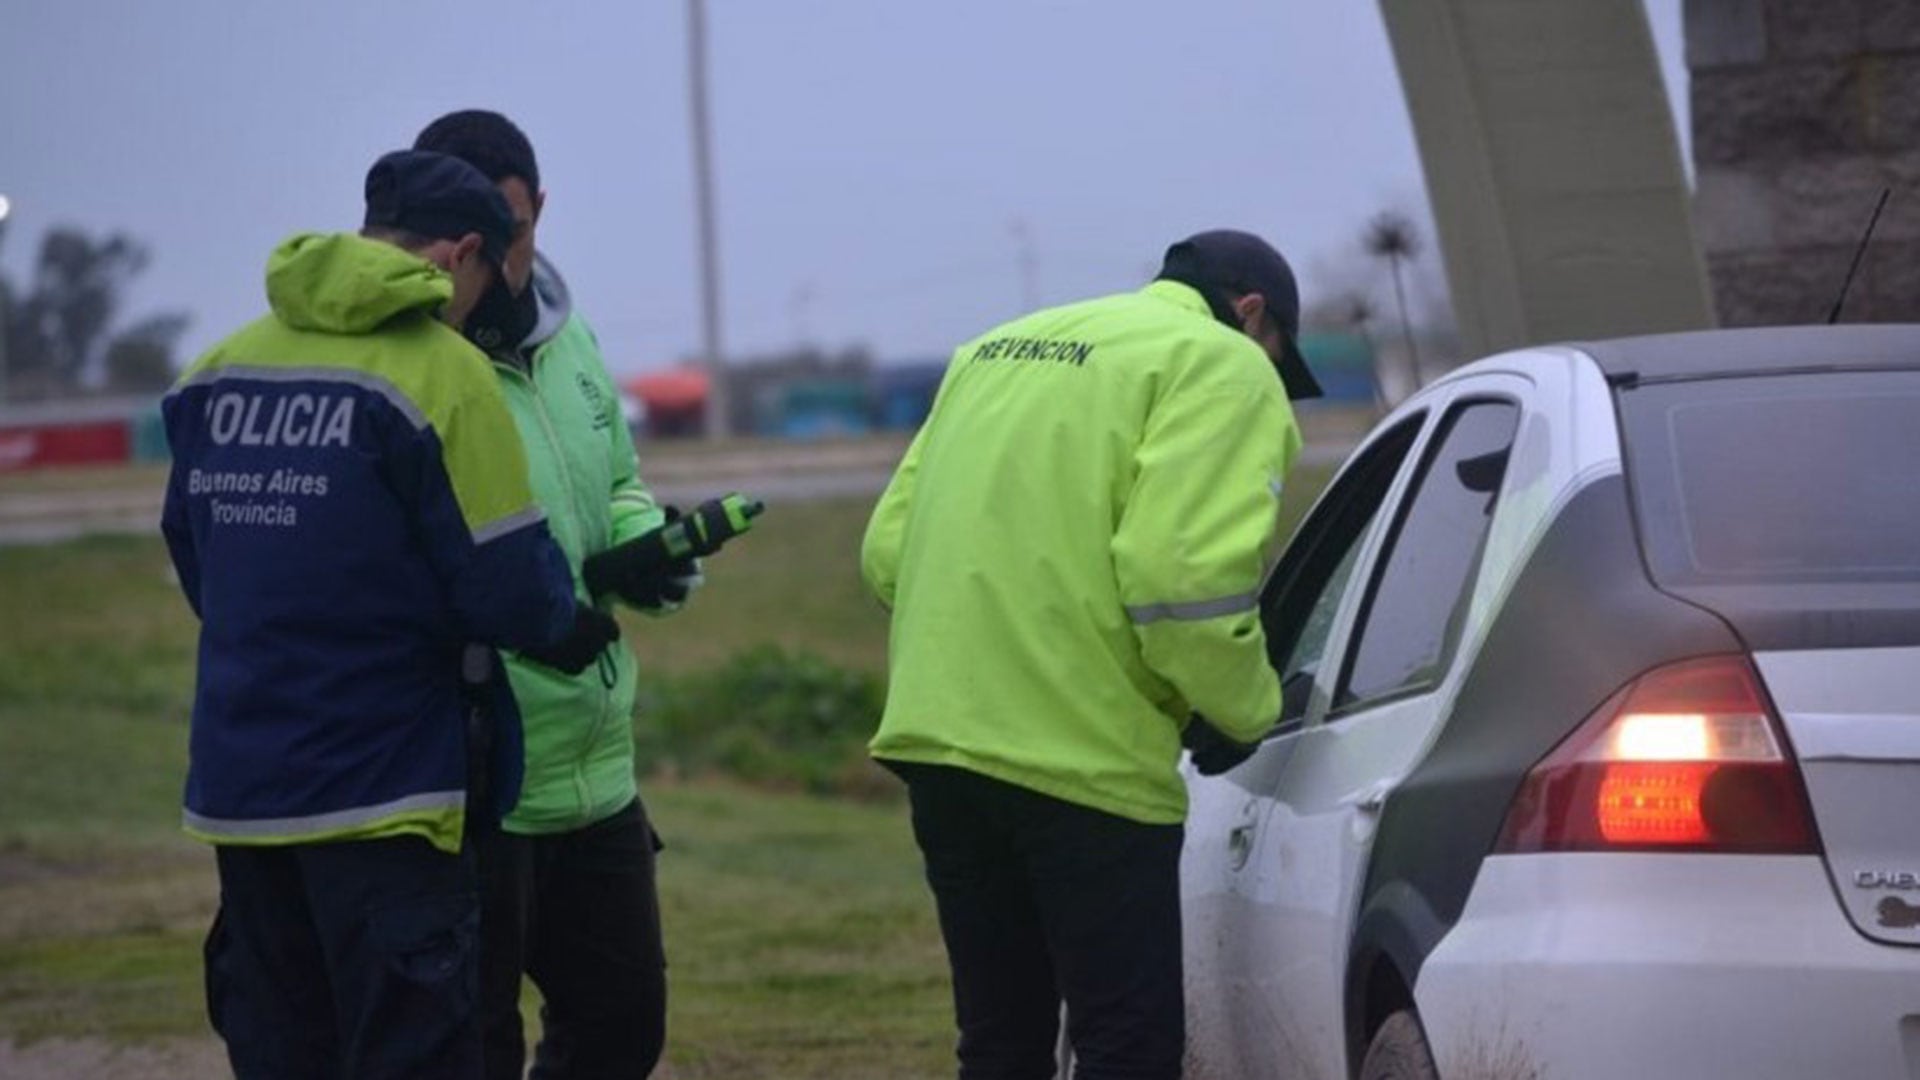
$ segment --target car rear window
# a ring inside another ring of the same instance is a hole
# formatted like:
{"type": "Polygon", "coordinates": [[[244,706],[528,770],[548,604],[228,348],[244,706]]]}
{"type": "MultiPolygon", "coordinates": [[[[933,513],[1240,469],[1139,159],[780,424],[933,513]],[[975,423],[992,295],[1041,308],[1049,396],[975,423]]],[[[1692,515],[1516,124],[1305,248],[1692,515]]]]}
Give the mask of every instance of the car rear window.
{"type": "Polygon", "coordinates": [[[1655,579],[1666,584],[1920,580],[1920,370],[1775,375],[1642,384],[1618,392],[1628,468],[1645,545],[1655,579]]]}

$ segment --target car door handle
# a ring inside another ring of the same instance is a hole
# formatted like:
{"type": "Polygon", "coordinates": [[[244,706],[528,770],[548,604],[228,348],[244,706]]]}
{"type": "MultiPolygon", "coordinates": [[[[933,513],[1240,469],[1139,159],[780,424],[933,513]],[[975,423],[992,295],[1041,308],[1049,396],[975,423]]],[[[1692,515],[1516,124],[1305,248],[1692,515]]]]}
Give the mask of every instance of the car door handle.
{"type": "Polygon", "coordinates": [[[1362,813],[1370,815],[1378,815],[1383,809],[1388,796],[1391,791],[1391,785],[1379,784],[1350,798],[1349,804],[1362,813]]]}
{"type": "Polygon", "coordinates": [[[1252,852],[1254,831],[1257,826],[1253,823],[1246,823],[1235,827],[1228,832],[1227,840],[1232,868],[1237,869],[1243,868],[1249,860],[1252,852]]]}
{"type": "Polygon", "coordinates": [[[1226,841],[1229,852],[1228,858],[1231,869],[1237,871],[1245,868],[1251,858],[1254,848],[1256,836],[1262,819],[1262,804],[1260,798],[1248,798],[1240,809],[1236,824],[1226,832],[1226,841]]]}

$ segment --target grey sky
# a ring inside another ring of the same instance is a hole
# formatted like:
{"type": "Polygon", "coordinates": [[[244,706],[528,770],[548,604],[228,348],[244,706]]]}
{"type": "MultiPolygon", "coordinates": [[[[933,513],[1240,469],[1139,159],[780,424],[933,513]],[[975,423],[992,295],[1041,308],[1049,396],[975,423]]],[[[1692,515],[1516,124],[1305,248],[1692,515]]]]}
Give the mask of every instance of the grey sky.
{"type": "MultiPolygon", "coordinates": [[[[1351,255],[1364,220],[1386,205],[1427,213],[1417,157],[1377,5],[1370,0],[976,0],[964,4],[866,0],[708,0],[728,352],[764,352],[805,337],[828,346],[867,341],[886,359],[933,357],[1022,305],[1014,220],[1030,230],[1043,302],[1128,288],[1149,273],[1165,243],[1183,233],[1225,223],[1263,232],[1294,259],[1309,297],[1367,269],[1351,255]]],[[[193,311],[190,353],[263,310],[261,271],[272,244],[294,230],[356,227],[364,168],[447,108],[484,105],[512,114],[534,139],[550,200],[540,246],[561,265],[616,371],[635,371],[693,353],[699,330],[685,90],[684,5],[680,0],[460,1],[8,0],[0,22],[0,190],[14,202],[0,263],[18,283],[50,223],[130,231],[155,249],[127,314],[179,307],[193,311]]],[[[1684,99],[1678,0],[1647,0],[1668,86],[1684,99]]],[[[1437,262],[1429,257],[1423,291],[1437,294],[1437,262]]]]}

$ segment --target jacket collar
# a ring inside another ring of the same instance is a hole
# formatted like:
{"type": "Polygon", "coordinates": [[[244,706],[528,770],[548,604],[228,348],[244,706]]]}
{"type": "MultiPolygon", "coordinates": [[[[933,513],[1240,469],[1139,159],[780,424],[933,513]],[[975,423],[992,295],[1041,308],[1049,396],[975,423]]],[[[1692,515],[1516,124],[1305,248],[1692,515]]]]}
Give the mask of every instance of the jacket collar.
{"type": "Polygon", "coordinates": [[[538,319],[533,329],[522,343],[521,349],[529,354],[536,351],[557,335],[572,314],[572,300],[569,288],[557,268],[543,253],[536,252],[532,277],[528,287],[534,288],[538,307],[538,319]]]}
{"type": "Polygon", "coordinates": [[[1198,315],[1211,319],[1212,313],[1205,298],[1197,289],[1182,283],[1160,278],[1150,283],[1140,290],[1141,293],[1169,303],[1198,315]]]}

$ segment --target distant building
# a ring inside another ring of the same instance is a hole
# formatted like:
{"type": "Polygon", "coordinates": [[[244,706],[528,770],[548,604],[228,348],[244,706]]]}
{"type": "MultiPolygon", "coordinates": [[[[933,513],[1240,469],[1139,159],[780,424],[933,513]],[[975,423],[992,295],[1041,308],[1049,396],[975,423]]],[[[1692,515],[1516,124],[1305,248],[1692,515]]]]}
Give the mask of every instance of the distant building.
{"type": "Polygon", "coordinates": [[[947,360],[925,360],[891,365],[875,370],[873,381],[876,400],[876,424],[880,429],[890,431],[908,431],[916,429],[924,422],[930,411],[947,366],[947,360]]]}
{"type": "Polygon", "coordinates": [[[156,397],[133,397],[84,397],[0,406],[0,473],[59,466],[122,464],[133,461],[166,461],[168,452],[156,397]]]}
{"type": "Polygon", "coordinates": [[[710,396],[710,380],[706,371],[697,365],[680,365],[631,377],[621,383],[621,389],[638,402],[640,415],[639,434],[655,437],[696,437],[705,431],[704,419],[710,396]]]}
{"type": "Polygon", "coordinates": [[[728,365],[727,373],[734,431],[772,437],[819,438],[862,434],[872,429],[872,358],[864,348],[854,347],[831,353],[811,348],[740,359],[728,365]]]}
{"type": "Polygon", "coordinates": [[[1309,330],[1302,331],[1298,341],[1302,354],[1325,392],[1320,402],[1326,405],[1351,405],[1374,406],[1383,400],[1376,367],[1377,359],[1374,348],[1365,336],[1354,332],[1309,330]]]}
{"type": "MultiPolygon", "coordinates": [[[[875,397],[872,361],[863,349],[854,348],[831,355],[812,349],[734,360],[725,367],[730,430],[741,435],[805,439],[859,435],[874,429],[875,397]]],[[[703,434],[711,397],[709,373],[699,365],[683,364],[630,377],[622,385],[645,408],[645,434],[655,437],[685,437],[703,434]]]]}

